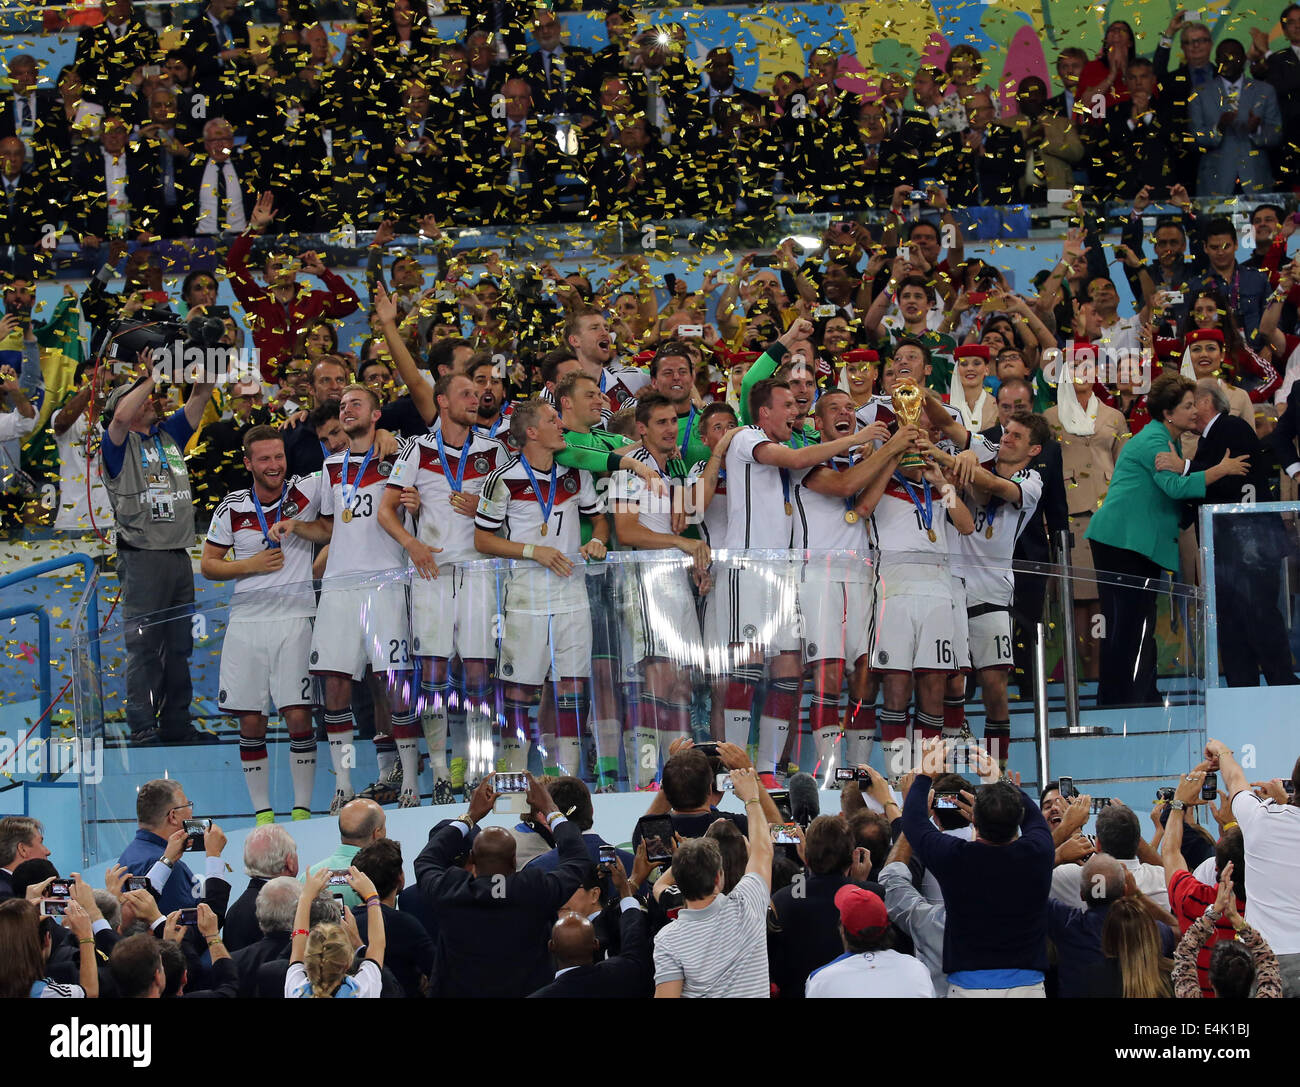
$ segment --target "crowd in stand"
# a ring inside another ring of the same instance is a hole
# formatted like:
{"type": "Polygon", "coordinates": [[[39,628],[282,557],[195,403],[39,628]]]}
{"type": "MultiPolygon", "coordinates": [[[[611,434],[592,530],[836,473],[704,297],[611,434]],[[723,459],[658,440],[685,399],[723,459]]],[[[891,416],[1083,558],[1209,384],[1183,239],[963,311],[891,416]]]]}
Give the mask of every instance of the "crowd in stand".
{"type": "Polygon", "coordinates": [[[527,779],[523,817],[515,826],[479,826],[502,798],[488,776],[470,797],[466,813],[433,827],[406,884],[401,844],[388,836],[383,808],[368,799],[351,800],[338,814],[339,846],[310,866],[282,825],[258,826],[243,841],[247,889],[232,903],[221,828],[189,829],[195,805],[177,780],[149,781],[137,791],[138,832],[97,888],[73,873],[62,879],[35,819],[0,818],[0,995],[23,998],[777,997],[782,998],[1271,998],[1300,996],[1300,816],[1292,779],[1250,783],[1227,745],[1210,740],[1201,763],[1157,796],[1146,841],[1138,814],[1116,800],[1103,803],[1091,836],[1080,833],[1096,805],[1064,782],[1048,782],[1037,801],[984,750],[931,739],[896,793],[879,773],[859,766],[839,794],[840,812],[822,815],[813,780],[769,793],[743,749],[728,743],[699,746],[680,739],[627,851],[594,831],[592,797],[581,779],[527,779]],[[724,778],[745,814],[718,810],[724,778]],[[201,877],[183,859],[201,850],[205,859],[201,877]],[[1222,775],[1223,790],[1207,787],[1208,774],[1222,775]]]}

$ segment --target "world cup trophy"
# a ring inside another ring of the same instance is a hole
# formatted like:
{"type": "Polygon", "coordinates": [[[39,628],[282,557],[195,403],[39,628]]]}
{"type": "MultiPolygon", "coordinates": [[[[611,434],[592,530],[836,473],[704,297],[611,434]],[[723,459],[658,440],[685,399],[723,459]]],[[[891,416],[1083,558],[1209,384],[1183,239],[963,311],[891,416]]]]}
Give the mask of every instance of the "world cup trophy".
{"type": "MultiPolygon", "coordinates": [[[[914,382],[904,381],[897,386],[892,395],[892,401],[895,414],[903,426],[918,427],[924,403],[924,397],[919,387],[914,382]]],[[[925,467],[926,462],[918,452],[912,450],[903,456],[898,466],[902,469],[925,467]]]]}

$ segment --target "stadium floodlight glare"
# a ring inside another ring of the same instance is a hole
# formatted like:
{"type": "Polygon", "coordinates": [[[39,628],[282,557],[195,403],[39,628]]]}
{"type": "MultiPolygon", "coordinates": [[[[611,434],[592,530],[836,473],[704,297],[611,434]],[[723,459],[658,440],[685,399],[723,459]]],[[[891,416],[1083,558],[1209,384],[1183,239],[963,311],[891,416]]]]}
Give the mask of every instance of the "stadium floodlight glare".
{"type": "Polygon", "coordinates": [[[813,250],[818,248],[821,244],[821,240],[810,235],[795,235],[784,240],[788,241],[792,241],[805,250],[813,250]]]}

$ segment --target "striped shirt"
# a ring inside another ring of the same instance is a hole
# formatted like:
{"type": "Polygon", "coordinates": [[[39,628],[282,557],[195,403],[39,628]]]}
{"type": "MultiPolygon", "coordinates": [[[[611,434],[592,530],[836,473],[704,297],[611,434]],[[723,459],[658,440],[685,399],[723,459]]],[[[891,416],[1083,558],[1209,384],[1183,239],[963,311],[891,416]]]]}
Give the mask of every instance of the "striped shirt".
{"type": "Polygon", "coordinates": [[[766,938],[766,921],[770,898],[767,883],[756,873],[746,873],[729,894],[720,894],[704,909],[682,909],[674,920],[657,934],[654,945],[655,985],[683,981],[682,997],[726,997],[769,998],[770,992],[766,938]]]}

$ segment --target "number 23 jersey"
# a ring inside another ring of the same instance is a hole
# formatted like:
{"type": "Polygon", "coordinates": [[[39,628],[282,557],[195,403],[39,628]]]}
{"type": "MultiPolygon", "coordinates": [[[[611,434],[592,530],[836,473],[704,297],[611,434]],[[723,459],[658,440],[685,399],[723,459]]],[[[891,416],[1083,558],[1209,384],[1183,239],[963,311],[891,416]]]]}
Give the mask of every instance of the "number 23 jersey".
{"type": "Polygon", "coordinates": [[[381,459],[375,454],[360,472],[367,454],[352,454],[345,451],[331,456],[324,461],[320,502],[321,515],[333,517],[333,529],[325,573],[326,578],[406,568],[407,560],[405,549],[380,526],[378,519],[378,511],[397,458],[397,454],[381,459]],[[347,456],[347,479],[344,481],[344,460],[347,456]],[[350,517],[345,517],[345,510],[350,510],[350,517]]]}

